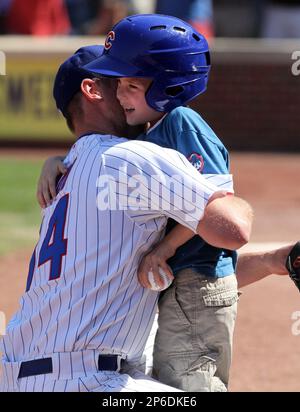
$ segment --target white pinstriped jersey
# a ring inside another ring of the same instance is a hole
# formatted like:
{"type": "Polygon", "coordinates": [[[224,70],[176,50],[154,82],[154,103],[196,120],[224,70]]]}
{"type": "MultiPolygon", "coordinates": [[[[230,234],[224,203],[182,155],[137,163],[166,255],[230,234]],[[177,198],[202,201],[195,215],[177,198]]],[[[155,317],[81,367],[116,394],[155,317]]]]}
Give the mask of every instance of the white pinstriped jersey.
{"type": "MultiPolygon", "coordinates": [[[[5,362],[13,362],[40,357],[47,354],[95,349],[100,352],[125,355],[129,360],[140,357],[152,325],[158,294],[139,285],[136,273],[141,257],[162,235],[168,217],[172,216],[177,221],[195,231],[208,198],[217,190],[217,186],[204,178],[184,157],[175,151],[163,148],[147,142],[129,141],[111,136],[87,135],[78,140],[66,158],[70,166],[67,176],[53,204],[44,210],[39,239],[30,264],[29,277],[26,292],[21,299],[21,307],[9,324],[1,346],[5,362]],[[98,178],[107,175],[112,176],[115,182],[121,183],[114,191],[119,205],[124,206],[126,196],[122,190],[122,177],[133,178],[136,184],[141,179],[143,183],[139,198],[145,206],[151,193],[144,188],[153,176],[162,177],[158,195],[154,200],[155,208],[128,209],[121,207],[117,210],[99,208],[99,197],[102,193],[98,178]],[[180,198],[182,194],[179,189],[164,187],[164,176],[182,176],[185,180],[185,187],[194,187],[201,200],[192,214],[189,202],[179,210],[161,206],[159,200],[171,191],[180,198]]],[[[221,179],[219,174],[215,179],[221,179]]]]}

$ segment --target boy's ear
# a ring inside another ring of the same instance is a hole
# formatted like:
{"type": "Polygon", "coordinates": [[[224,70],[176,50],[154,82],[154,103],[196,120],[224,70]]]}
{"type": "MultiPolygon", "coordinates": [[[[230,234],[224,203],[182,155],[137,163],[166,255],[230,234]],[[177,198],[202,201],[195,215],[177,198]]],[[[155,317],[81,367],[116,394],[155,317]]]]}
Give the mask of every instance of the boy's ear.
{"type": "Polygon", "coordinates": [[[97,100],[102,100],[103,98],[100,88],[96,81],[92,79],[87,78],[82,80],[81,86],[81,90],[82,92],[88,100],[92,101],[97,100]]]}

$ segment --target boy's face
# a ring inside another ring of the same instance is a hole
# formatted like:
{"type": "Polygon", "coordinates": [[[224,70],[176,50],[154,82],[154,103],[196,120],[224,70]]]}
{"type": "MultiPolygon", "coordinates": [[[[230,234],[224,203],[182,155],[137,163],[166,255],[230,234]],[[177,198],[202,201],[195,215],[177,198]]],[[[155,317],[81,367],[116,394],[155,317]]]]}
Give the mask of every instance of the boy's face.
{"type": "Polygon", "coordinates": [[[126,120],[129,125],[135,125],[144,124],[147,122],[154,123],[162,117],[163,113],[158,112],[151,108],[147,103],[145,98],[145,94],[149,87],[152,81],[151,79],[139,78],[120,78],[118,81],[117,97],[119,101],[125,112],[126,120]]]}

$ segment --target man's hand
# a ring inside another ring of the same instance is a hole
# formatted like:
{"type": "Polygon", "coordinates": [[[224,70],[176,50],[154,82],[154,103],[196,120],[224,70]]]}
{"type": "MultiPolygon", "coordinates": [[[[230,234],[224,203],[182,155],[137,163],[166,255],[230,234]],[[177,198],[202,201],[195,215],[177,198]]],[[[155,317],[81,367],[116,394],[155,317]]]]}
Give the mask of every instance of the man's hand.
{"type": "Polygon", "coordinates": [[[155,281],[159,286],[163,286],[163,281],[159,273],[159,267],[164,271],[171,280],[175,279],[174,278],[172,271],[166,261],[175,254],[175,250],[168,245],[164,240],[157,245],[150,253],[144,256],[139,266],[138,271],[138,279],[141,285],[146,288],[151,288],[148,278],[148,272],[153,272],[153,276],[155,281]]]}
{"type": "Polygon", "coordinates": [[[51,204],[56,195],[56,181],[58,176],[66,173],[67,169],[63,163],[64,157],[60,156],[54,156],[56,157],[51,157],[46,160],[43,166],[39,180],[36,194],[38,202],[42,208],[45,208],[51,204]]]}

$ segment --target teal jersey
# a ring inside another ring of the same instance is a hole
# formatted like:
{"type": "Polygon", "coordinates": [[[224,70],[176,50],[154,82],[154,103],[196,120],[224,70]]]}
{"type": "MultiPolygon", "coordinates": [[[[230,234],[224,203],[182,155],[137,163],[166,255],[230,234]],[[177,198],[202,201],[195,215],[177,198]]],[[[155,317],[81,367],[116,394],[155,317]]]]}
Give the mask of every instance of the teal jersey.
{"type": "MultiPolygon", "coordinates": [[[[156,125],[145,134],[139,137],[139,140],[146,140],[167,148],[171,148],[183,153],[199,172],[205,174],[225,174],[229,173],[229,157],[228,152],[223,144],[212,130],[199,114],[189,108],[183,107],[178,107],[169,113],[156,125]]],[[[171,267],[174,274],[183,269],[192,268],[196,271],[207,276],[218,277],[223,277],[234,273],[237,257],[236,252],[217,248],[207,244],[200,236],[194,236],[192,239],[177,249],[175,256],[169,259],[168,263],[171,267]]],[[[167,234],[177,224],[170,219],[167,226],[167,234]]]]}

